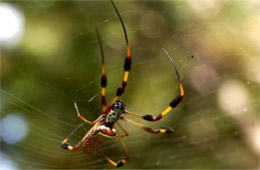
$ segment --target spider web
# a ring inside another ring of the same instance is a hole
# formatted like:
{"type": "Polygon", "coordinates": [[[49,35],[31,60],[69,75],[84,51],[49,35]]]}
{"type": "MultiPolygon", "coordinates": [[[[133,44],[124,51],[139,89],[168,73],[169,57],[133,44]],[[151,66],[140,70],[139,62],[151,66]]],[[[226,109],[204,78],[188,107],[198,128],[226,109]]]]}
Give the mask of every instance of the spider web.
{"type": "MultiPolygon", "coordinates": [[[[196,168],[212,168],[216,169],[227,168],[259,168],[259,136],[260,132],[259,115],[259,41],[254,37],[259,37],[259,30],[255,28],[257,22],[260,26],[259,4],[255,1],[200,1],[185,0],[181,1],[115,1],[125,23],[132,51],[132,68],[126,90],[121,99],[125,102],[127,110],[143,115],[150,114],[155,116],[167,107],[169,103],[178,93],[178,83],[169,61],[160,48],[165,48],[175,62],[183,80],[185,95],[183,102],[160,121],[152,123],[141,120],[136,121],[153,128],[170,127],[174,128],[174,133],[153,135],[121,122],[130,135],[124,139],[131,157],[124,167],[129,169],[196,168]]],[[[95,31],[96,24],[101,34],[104,50],[108,84],[106,95],[108,102],[113,97],[122,80],[124,59],[126,53],[123,32],[118,18],[109,1],[44,1],[36,3],[32,1],[8,1],[9,4],[19,9],[23,14],[26,22],[23,39],[17,47],[1,49],[1,163],[10,169],[92,169],[113,168],[98,152],[87,156],[81,149],[73,152],[60,149],[60,144],[75,127],[81,123],[77,116],[72,102],[77,102],[82,115],[93,122],[101,113],[100,79],[101,75],[101,59],[95,31]],[[19,138],[19,130],[24,128],[25,134],[19,138]]],[[[122,159],[124,155],[117,138],[106,143],[100,150],[115,161],[122,159]]],[[[71,138],[71,144],[76,144],[92,126],[86,125],[71,138]]]]}

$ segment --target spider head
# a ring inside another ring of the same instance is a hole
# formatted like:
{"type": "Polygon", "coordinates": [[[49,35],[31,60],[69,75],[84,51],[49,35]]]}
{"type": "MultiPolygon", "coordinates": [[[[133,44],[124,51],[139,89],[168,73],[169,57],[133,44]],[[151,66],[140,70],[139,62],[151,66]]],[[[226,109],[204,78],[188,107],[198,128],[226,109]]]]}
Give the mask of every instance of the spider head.
{"type": "Polygon", "coordinates": [[[124,111],[125,107],[125,105],[122,100],[117,100],[112,106],[110,111],[107,115],[106,119],[106,123],[114,123],[119,120],[119,119],[121,115],[124,111]]]}

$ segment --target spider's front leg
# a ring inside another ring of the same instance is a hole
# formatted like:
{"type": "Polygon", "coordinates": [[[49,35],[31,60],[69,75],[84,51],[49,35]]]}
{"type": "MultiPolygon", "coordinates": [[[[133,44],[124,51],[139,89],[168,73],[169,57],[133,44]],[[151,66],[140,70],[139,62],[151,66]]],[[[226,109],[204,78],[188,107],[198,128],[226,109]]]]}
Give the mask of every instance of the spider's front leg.
{"type": "Polygon", "coordinates": [[[168,128],[162,127],[158,129],[153,129],[149,127],[147,127],[143,125],[128,119],[127,119],[123,117],[122,116],[120,120],[122,120],[129,124],[141,129],[142,129],[148,132],[153,134],[157,134],[161,133],[163,134],[167,133],[165,134],[172,133],[173,131],[173,129],[172,128],[168,128]]]}
{"type": "Polygon", "coordinates": [[[170,103],[168,107],[162,111],[159,115],[155,117],[151,115],[146,115],[142,116],[135,113],[129,112],[130,111],[125,111],[124,114],[129,116],[137,118],[142,119],[149,121],[157,121],[159,120],[167,114],[181,102],[184,96],[184,92],[182,84],[179,85],[180,91],[181,91],[179,95],[174,98],[170,103]]]}
{"type": "Polygon", "coordinates": [[[126,115],[137,118],[142,119],[149,121],[157,121],[159,120],[167,114],[174,108],[183,100],[184,96],[184,90],[180,77],[179,73],[174,62],[170,56],[165,49],[162,49],[163,51],[166,55],[170,61],[175,72],[178,80],[179,88],[180,92],[170,103],[168,107],[164,110],[157,116],[155,117],[151,115],[146,115],[142,116],[137,114],[126,111],[125,112],[126,115]]]}
{"type": "Polygon", "coordinates": [[[170,103],[168,107],[164,110],[157,116],[155,117],[151,115],[146,115],[142,116],[142,119],[149,121],[157,121],[159,120],[167,114],[181,102],[184,96],[184,91],[183,86],[181,83],[179,84],[180,94],[173,99],[170,103]]]}
{"type": "Polygon", "coordinates": [[[116,95],[108,105],[107,108],[108,111],[111,107],[119,98],[124,92],[127,85],[127,80],[128,82],[129,75],[131,68],[131,60],[132,62],[131,55],[130,45],[129,43],[127,34],[125,26],[121,16],[116,6],[112,0],[111,1],[111,2],[116,12],[116,13],[120,20],[123,30],[125,38],[126,48],[126,56],[124,64],[124,72],[123,79],[121,87],[118,88],[116,92],[116,95]]]}
{"type": "Polygon", "coordinates": [[[102,66],[101,81],[101,102],[103,110],[103,113],[106,109],[106,99],[105,95],[106,93],[107,79],[105,65],[104,52],[103,47],[101,41],[100,33],[99,32],[98,27],[96,27],[96,31],[98,39],[99,46],[101,51],[101,58],[102,66]]]}

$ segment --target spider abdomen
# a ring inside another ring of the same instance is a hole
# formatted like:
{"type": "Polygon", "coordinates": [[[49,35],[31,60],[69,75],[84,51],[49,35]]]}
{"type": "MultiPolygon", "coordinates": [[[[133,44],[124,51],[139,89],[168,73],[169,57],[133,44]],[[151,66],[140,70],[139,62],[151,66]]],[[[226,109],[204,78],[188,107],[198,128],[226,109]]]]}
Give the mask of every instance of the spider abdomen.
{"type": "Polygon", "coordinates": [[[84,151],[88,154],[89,154],[95,151],[99,148],[106,142],[116,136],[116,134],[115,129],[107,127],[104,125],[96,124],[98,125],[93,126],[90,130],[85,136],[82,142],[83,148],[84,151]]]}
{"type": "Polygon", "coordinates": [[[105,135],[101,132],[98,132],[96,135],[91,137],[84,141],[83,146],[83,150],[88,154],[89,154],[95,151],[99,148],[106,142],[115,136],[111,136],[105,135]]]}

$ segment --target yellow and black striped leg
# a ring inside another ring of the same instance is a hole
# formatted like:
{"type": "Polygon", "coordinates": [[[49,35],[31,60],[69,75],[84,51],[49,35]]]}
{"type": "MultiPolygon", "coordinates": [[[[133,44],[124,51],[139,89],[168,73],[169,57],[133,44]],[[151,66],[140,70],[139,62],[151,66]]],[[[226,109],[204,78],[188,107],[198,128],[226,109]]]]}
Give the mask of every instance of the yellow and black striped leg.
{"type": "Polygon", "coordinates": [[[125,133],[120,136],[122,137],[129,136],[129,133],[125,130],[121,124],[117,122],[116,125],[125,133]]]}
{"type": "Polygon", "coordinates": [[[74,146],[73,146],[68,143],[69,139],[78,129],[82,127],[85,123],[82,123],[77,127],[69,134],[67,138],[66,138],[62,141],[61,146],[63,149],[72,150],[76,150],[80,147],[82,142],[81,141],[77,144],[74,146]]]}
{"type": "Polygon", "coordinates": [[[125,88],[127,84],[128,79],[131,68],[131,52],[129,43],[126,31],[126,29],[120,14],[116,6],[112,0],[111,1],[111,2],[120,20],[124,33],[126,44],[126,48],[127,52],[124,64],[124,74],[123,79],[122,86],[117,89],[116,95],[109,104],[107,108],[107,110],[109,110],[111,106],[115,103],[124,92],[125,88]]]}
{"type": "Polygon", "coordinates": [[[96,124],[96,123],[101,117],[101,116],[98,118],[93,122],[90,121],[85,118],[81,115],[77,106],[77,104],[78,103],[74,102],[74,106],[77,113],[77,115],[79,118],[80,119],[86,123],[92,125],[96,124]]]}
{"type": "Polygon", "coordinates": [[[161,112],[158,116],[155,117],[151,115],[146,115],[142,116],[128,111],[125,111],[124,114],[129,116],[137,118],[142,119],[149,121],[157,121],[161,119],[163,117],[179,104],[182,100],[184,96],[184,92],[182,84],[179,85],[181,93],[172,100],[167,108],[161,112]]]}
{"type": "Polygon", "coordinates": [[[144,130],[148,132],[153,134],[164,133],[164,134],[167,133],[172,133],[173,131],[173,129],[172,128],[168,128],[162,127],[159,129],[153,129],[149,127],[147,127],[143,125],[133,121],[125,118],[123,117],[120,119],[130,124],[131,125],[135,126],[136,127],[144,130]]]}
{"type": "Polygon", "coordinates": [[[178,80],[179,86],[180,94],[175,97],[170,103],[168,107],[164,110],[157,116],[155,117],[151,115],[147,115],[141,116],[134,113],[128,112],[126,110],[125,114],[132,117],[143,119],[149,121],[155,121],[159,120],[163,117],[168,113],[180,103],[184,97],[184,90],[180,77],[179,73],[176,66],[174,62],[170,56],[165,49],[162,49],[163,51],[166,55],[170,61],[175,72],[178,80]]]}
{"type": "Polygon", "coordinates": [[[98,150],[96,151],[99,153],[110,163],[114,166],[116,167],[120,167],[124,165],[130,157],[124,142],[123,141],[120,134],[117,134],[118,137],[121,145],[123,149],[125,154],[125,158],[116,162],[111,159],[98,150]]]}
{"type": "MultiPolygon", "coordinates": [[[[180,82],[179,86],[181,93],[172,100],[167,108],[161,112],[158,116],[155,117],[151,115],[146,115],[142,116],[141,115],[142,119],[149,121],[157,121],[161,119],[163,117],[179,104],[182,100],[184,96],[184,92],[182,84],[180,82]]],[[[130,116],[134,114],[128,114],[130,116]]]]}
{"type": "Polygon", "coordinates": [[[96,26],[96,30],[99,44],[101,52],[102,69],[101,78],[101,102],[103,110],[103,112],[105,111],[106,107],[106,100],[105,96],[107,83],[106,71],[105,68],[104,53],[103,47],[101,41],[100,34],[97,27],[96,26]]]}

